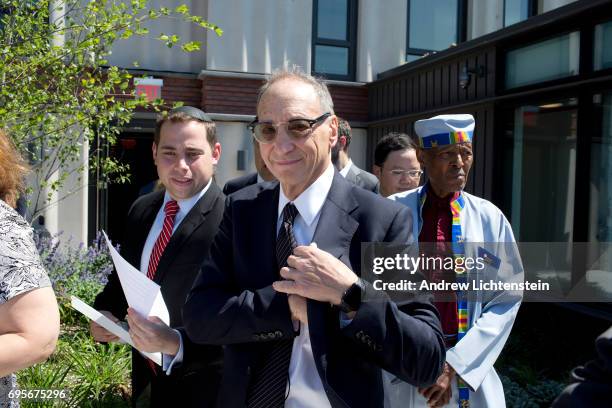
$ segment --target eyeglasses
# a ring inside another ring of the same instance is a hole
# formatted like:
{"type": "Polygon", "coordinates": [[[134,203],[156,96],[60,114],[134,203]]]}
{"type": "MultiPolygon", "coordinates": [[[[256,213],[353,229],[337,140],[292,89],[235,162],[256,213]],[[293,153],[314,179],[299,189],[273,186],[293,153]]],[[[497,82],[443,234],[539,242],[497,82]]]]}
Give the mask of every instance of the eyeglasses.
{"type": "Polygon", "coordinates": [[[305,140],[312,134],[314,126],[324,121],[333,114],[328,112],[314,119],[295,119],[285,122],[275,124],[268,122],[259,122],[257,118],[252,122],[248,126],[256,140],[265,144],[273,143],[278,133],[278,129],[281,125],[285,125],[285,130],[291,139],[296,142],[305,140]]]}
{"type": "Polygon", "coordinates": [[[394,176],[400,177],[404,175],[406,175],[411,178],[415,179],[420,177],[423,173],[423,171],[419,170],[408,170],[394,169],[389,172],[394,176]]]}

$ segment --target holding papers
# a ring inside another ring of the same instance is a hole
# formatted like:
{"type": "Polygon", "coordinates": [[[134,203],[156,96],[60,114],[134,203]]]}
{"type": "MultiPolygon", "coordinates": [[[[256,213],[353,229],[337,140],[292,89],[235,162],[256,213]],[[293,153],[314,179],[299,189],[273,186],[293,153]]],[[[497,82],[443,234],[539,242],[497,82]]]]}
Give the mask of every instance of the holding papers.
{"type": "MultiPolygon", "coordinates": [[[[117,252],[111,244],[105,232],[103,231],[104,236],[112,258],[126,299],[129,306],[142,315],[146,317],[151,316],[158,316],[165,324],[169,325],[169,313],[162,295],[160,286],[151,280],[128,262],[117,252]]],[[[97,311],[86,304],[76,297],[73,297],[72,306],[90,319],[94,321],[120,338],[124,341],[134,346],[128,332],[119,325],[113,322],[97,311]]],[[[161,353],[146,353],[141,353],[161,366],[161,353]]]]}
{"type": "Polygon", "coordinates": [[[160,286],[151,280],[128,262],[117,252],[111,244],[105,232],[103,231],[104,236],[116,269],[124,294],[129,305],[139,313],[144,316],[158,316],[164,323],[169,324],[169,313],[162,296],[161,290],[160,286]]]}
{"type": "MultiPolygon", "coordinates": [[[[87,317],[118,337],[124,342],[129,344],[134,347],[134,346],[127,330],[126,330],[120,325],[114,322],[93,308],[88,305],[80,299],[74,296],[71,296],[71,303],[72,307],[87,317]]],[[[161,353],[154,353],[140,352],[145,356],[155,362],[156,364],[161,365],[161,353]]]]}

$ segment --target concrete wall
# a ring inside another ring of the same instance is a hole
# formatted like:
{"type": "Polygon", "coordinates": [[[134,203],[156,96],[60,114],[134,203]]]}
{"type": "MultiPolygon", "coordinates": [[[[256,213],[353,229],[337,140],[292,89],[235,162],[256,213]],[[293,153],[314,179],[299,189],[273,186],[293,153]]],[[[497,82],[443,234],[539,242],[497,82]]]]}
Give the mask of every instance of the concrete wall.
{"type": "Polygon", "coordinates": [[[351,143],[349,147],[349,153],[353,162],[359,167],[364,170],[371,172],[371,169],[366,167],[367,135],[367,128],[358,128],[352,127],[352,134],[351,143]]]}
{"type": "Polygon", "coordinates": [[[209,38],[206,62],[206,69],[258,73],[267,73],[286,64],[297,64],[304,68],[305,72],[310,72],[311,60],[312,14],[312,2],[308,0],[210,0],[209,13],[209,20],[214,22],[224,30],[222,38],[209,38]]]}
{"type": "Polygon", "coordinates": [[[216,121],[218,139],[222,147],[222,152],[220,161],[216,168],[215,179],[217,183],[221,187],[230,179],[255,171],[253,160],[253,152],[250,131],[246,128],[247,122],[226,122],[216,121]],[[239,150],[247,151],[246,170],[242,171],[237,170],[237,159],[239,150]]]}
{"type": "Polygon", "coordinates": [[[38,174],[34,172],[30,173],[27,180],[29,186],[33,187],[34,191],[29,197],[28,219],[36,218],[32,224],[35,229],[44,229],[52,235],[60,234],[61,241],[77,248],[79,244],[87,242],[88,226],[88,171],[80,172],[79,167],[88,168],[88,155],[89,147],[86,141],[80,149],[80,159],[69,166],[51,172],[47,179],[48,184],[58,180],[61,175],[68,173],[68,177],[62,184],[58,191],[47,188],[40,189],[41,180],[36,175],[47,175],[48,167],[38,174]],[[44,224],[40,223],[39,215],[44,219],[44,224]]]}
{"type": "MultiPolygon", "coordinates": [[[[134,36],[127,40],[117,40],[108,59],[110,64],[126,68],[134,68],[133,62],[138,61],[140,69],[197,73],[204,67],[207,53],[207,40],[217,36],[213,33],[189,23],[163,17],[143,25],[151,31],[146,37],[134,36]],[[161,34],[175,34],[181,36],[181,43],[189,41],[200,41],[203,49],[190,53],[186,53],[178,46],[168,49],[163,42],[154,39],[161,34]]],[[[185,4],[190,8],[192,14],[208,19],[207,13],[209,0],[150,0],[151,7],[167,7],[173,9],[180,5],[185,4]]]]}
{"type": "Polygon", "coordinates": [[[358,21],[356,79],[361,82],[369,82],[376,79],[377,74],[395,67],[405,62],[406,49],[407,5],[404,0],[387,0],[383,2],[376,0],[359,0],[358,21]]]}

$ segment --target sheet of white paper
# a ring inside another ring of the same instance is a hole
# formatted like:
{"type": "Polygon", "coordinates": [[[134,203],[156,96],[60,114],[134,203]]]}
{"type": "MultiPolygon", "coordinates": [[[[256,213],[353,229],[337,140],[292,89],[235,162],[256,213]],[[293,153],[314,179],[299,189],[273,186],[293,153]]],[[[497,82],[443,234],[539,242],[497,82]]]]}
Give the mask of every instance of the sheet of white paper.
{"type": "Polygon", "coordinates": [[[144,316],[158,316],[164,323],[169,324],[169,313],[162,296],[161,290],[160,286],[151,280],[128,262],[117,252],[111,244],[105,232],[103,231],[104,236],[112,258],[128,304],[132,308],[144,316]]]}
{"type": "MultiPolygon", "coordinates": [[[[133,348],[134,345],[128,332],[120,325],[114,322],[98,311],[88,305],[77,297],[71,295],[71,303],[72,307],[87,317],[118,337],[124,342],[130,344],[133,348]]],[[[162,357],[161,353],[149,353],[140,351],[140,353],[147,357],[156,363],[156,364],[161,366],[162,362],[162,357]]]]}

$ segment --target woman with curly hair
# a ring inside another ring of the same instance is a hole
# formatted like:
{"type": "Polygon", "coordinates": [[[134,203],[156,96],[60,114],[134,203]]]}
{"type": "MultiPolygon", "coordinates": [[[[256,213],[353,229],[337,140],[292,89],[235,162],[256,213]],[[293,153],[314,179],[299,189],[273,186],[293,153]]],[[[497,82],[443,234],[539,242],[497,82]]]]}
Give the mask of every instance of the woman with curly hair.
{"type": "Polygon", "coordinates": [[[59,313],[54,293],[35,246],[31,227],[14,209],[19,195],[23,190],[23,180],[28,170],[27,165],[14,146],[6,133],[0,130],[0,407],[19,407],[18,400],[9,398],[10,391],[16,387],[15,372],[44,360],[54,351],[59,331],[59,313]]]}

